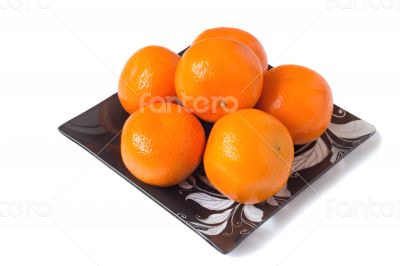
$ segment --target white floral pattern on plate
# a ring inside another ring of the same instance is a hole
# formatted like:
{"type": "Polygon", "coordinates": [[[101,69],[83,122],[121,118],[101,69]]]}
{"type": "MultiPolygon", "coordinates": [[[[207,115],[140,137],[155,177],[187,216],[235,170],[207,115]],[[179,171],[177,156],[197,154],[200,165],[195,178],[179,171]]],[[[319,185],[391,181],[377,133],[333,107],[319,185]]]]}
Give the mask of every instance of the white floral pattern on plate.
{"type": "MultiPolygon", "coordinates": [[[[212,213],[207,217],[203,218],[199,215],[195,215],[196,221],[189,222],[199,231],[207,235],[218,235],[228,227],[232,230],[228,232],[224,232],[223,236],[230,236],[236,229],[241,227],[240,234],[246,234],[250,232],[250,229],[254,229],[255,226],[262,221],[264,214],[263,210],[256,206],[261,204],[253,205],[248,205],[240,204],[231,200],[217,192],[215,189],[204,175],[198,175],[196,179],[193,175],[179,185],[181,189],[179,193],[188,193],[184,200],[191,200],[212,213]],[[198,182],[201,182],[203,186],[200,186],[198,182]],[[248,228],[241,228],[244,226],[248,228]]],[[[266,204],[273,206],[278,206],[285,201],[285,198],[289,198],[291,195],[290,191],[285,186],[281,191],[261,205],[266,204]]]]}
{"type": "MultiPolygon", "coordinates": [[[[195,220],[187,221],[196,229],[203,234],[210,236],[221,235],[226,237],[232,235],[236,230],[240,234],[248,234],[263,222],[264,212],[263,206],[278,207],[284,204],[292,195],[292,194],[286,186],[272,197],[261,204],[253,205],[246,205],[235,202],[222,195],[217,191],[203,174],[196,174],[180,184],[179,194],[185,194],[185,200],[194,202],[204,208],[208,216],[195,215],[195,220]]],[[[364,137],[375,132],[375,128],[362,120],[355,120],[342,124],[331,123],[328,129],[318,140],[300,147],[297,147],[292,168],[292,174],[289,180],[289,186],[292,179],[300,178],[298,172],[309,169],[316,166],[325,161],[330,164],[334,163],[349,151],[358,142],[362,141],[364,137]]],[[[346,112],[340,108],[334,116],[338,118],[342,118],[346,116],[346,112]]],[[[186,215],[182,215],[183,219],[187,219],[186,215]]]]}

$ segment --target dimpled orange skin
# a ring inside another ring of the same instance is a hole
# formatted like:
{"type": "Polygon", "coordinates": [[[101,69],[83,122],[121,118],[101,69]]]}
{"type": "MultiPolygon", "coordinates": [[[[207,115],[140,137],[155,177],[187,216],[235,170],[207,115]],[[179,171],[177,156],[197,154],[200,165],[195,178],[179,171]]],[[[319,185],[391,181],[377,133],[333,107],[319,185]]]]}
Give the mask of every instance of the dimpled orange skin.
{"type": "Polygon", "coordinates": [[[328,127],[332,116],[333,106],[332,96],[330,87],[323,77],[314,71],[305,67],[294,65],[284,65],[272,69],[264,73],[264,86],[262,95],[256,107],[259,109],[269,113],[278,118],[288,129],[291,134],[294,144],[300,145],[314,141],[324,133],[328,127]]]}
{"type": "Polygon", "coordinates": [[[120,76],[118,88],[118,96],[123,107],[128,113],[132,113],[139,109],[143,105],[153,102],[162,101],[163,98],[175,96],[174,77],[176,67],[180,59],[179,56],[166,48],[158,46],[148,46],[139,50],[130,57],[123,70],[120,76]]]}
{"type": "Polygon", "coordinates": [[[204,130],[197,118],[182,107],[172,103],[155,103],[143,107],[129,117],[123,128],[121,139],[121,155],[124,163],[128,170],[137,178],[143,182],[155,186],[166,187],[175,185],[181,182],[189,176],[194,171],[201,161],[205,143],[205,135],[204,130]]]}
{"type": "Polygon", "coordinates": [[[254,51],[258,57],[264,69],[268,69],[268,64],[267,55],[262,45],[258,40],[258,39],[251,34],[245,31],[236,28],[222,27],[217,27],[219,28],[214,28],[206,30],[197,37],[193,43],[194,44],[202,40],[212,38],[224,38],[233,39],[243,43],[254,51]]]}
{"type": "Polygon", "coordinates": [[[291,167],[294,156],[294,149],[291,137],[285,126],[278,120],[272,116],[262,111],[254,109],[243,109],[231,114],[226,115],[216,122],[211,131],[206,147],[203,160],[206,174],[211,183],[223,194],[235,201],[246,204],[256,204],[268,199],[284,187],[287,181],[291,171],[291,167]]]}
{"type": "Polygon", "coordinates": [[[182,57],[177,67],[175,77],[175,85],[177,95],[182,104],[194,112],[197,116],[206,121],[213,122],[227,113],[240,109],[254,107],[260,97],[263,84],[261,64],[254,52],[244,44],[233,40],[225,39],[207,39],[195,44],[186,51],[182,57]]]}

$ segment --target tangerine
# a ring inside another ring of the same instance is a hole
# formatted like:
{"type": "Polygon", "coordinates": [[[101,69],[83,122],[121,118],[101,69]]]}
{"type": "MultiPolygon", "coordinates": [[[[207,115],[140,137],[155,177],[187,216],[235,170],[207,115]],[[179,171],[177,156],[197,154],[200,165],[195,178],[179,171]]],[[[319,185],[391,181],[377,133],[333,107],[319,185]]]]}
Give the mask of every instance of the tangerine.
{"type": "Polygon", "coordinates": [[[227,39],[206,39],[191,46],[183,55],[176,69],[175,80],[176,93],[181,103],[202,119],[209,122],[214,122],[225,114],[236,111],[237,109],[250,108],[255,106],[261,94],[263,69],[259,60],[255,54],[249,47],[238,41],[227,39]]]}
{"type": "Polygon", "coordinates": [[[121,155],[124,163],[128,170],[137,178],[147,184],[164,187],[175,185],[181,182],[189,176],[196,168],[199,164],[201,160],[205,144],[205,135],[204,130],[197,118],[183,107],[173,103],[167,103],[163,102],[150,104],[141,108],[129,117],[123,127],[121,139],[121,155]]]}
{"type": "Polygon", "coordinates": [[[166,48],[159,46],[148,46],[139,50],[130,57],[121,74],[118,87],[118,96],[121,104],[128,113],[132,113],[139,109],[142,106],[152,102],[163,101],[168,97],[175,97],[174,76],[176,67],[180,59],[179,56],[166,48]]]}
{"type": "Polygon", "coordinates": [[[262,94],[256,107],[271,114],[280,120],[288,129],[291,134],[294,144],[304,144],[315,140],[325,132],[329,125],[332,116],[333,108],[333,101],[330,87],[324,78],[316,72],[306,67],[295,65],[282,65],[265,72],[264,77],[264,86],[262,94]]]}
{"type": "Polygon", "coordinates": [[[253,50],[258,57],[264,69],[268,69],[268,64],[267,55],[262,45],[257,38],[248,32],[240,29],[227,27],[217,27],[219,28],[214,28],[206,30],[199,35],[194,41],[193,44],[205,39],[214,38],[224,38],[236,40],[243,43],[253,50]]]}
{"type": "Polygon", "coordinates": [[[210,182],[223,194],[235,201],[246,204],[256,204],[268,199],[283,188],[287,181],[291,171],[291,167],[294,155],[294,149],[292,140],[290,134],[285,126],[276,118],[262,111],[255,109],[243,109],[231,114],[228,114],[218,120],[214,125],[209,136],[204,155],[204,166],[206,174],[210,182]]]}

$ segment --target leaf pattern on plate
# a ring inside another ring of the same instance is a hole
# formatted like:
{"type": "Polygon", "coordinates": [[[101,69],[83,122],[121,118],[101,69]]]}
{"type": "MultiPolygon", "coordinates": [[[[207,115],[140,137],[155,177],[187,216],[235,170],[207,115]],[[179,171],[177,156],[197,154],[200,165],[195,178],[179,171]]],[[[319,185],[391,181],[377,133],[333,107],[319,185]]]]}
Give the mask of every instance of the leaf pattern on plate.
{"type": "Polygon", "coordinates": [[[329,151],[328,147],[321,137],[315,142],[315,145],[310,149],[300,154],[295,157],[293,163],[292,168],[294,172],[297,172],[304,169],[312,167],[323,161],[328,155],[329,151]]]}
{"type": "Polygon", "coordinates": [[[212,214],[206,218],[204,219],[203,219],[196,217],[200,222],[207,224],[216,224],[220,223],[224,221],[228,218],[232,211],[232,209],[228,209],[221,213],[216,213],[212,214]]]}
{"type": "Polygon", "coordinates": [[[253,205],[244,205],[243,210],[244,215],[248,218],[247,219],[253,222],[255,222],[257,223],[262,221],[263,213],[263,211],[253,205]]]}
{"type": "Polygon", "coordinates": [[[210,210],[223,210],[231,206],[234,202],[234,201],[225,198],[225,199],[209,195],[205,193],[197,192],[189,194],[186,198],[186,200],[192,200],[199,204],[203,207],[210,210]]]}
{"type": "Polygon", "coordinates": [[[356,120],[343,124],[339,124],[331,123],[329,127],[329,130],[338,137],[340,138],[347,139],[354,139],[362,137],[373,133],[376,131],[375,127],[368,123],[362,120],[356,120]]]}
{"type": "Polygon", "coordinates": [[[279,206],[279,202],[273,197],[270,198],[265,202],[271,206],[277,207],[279,206]]]}
{"type": "Polygon", "coordinates": [[[263,203],[256,205],[247,205],[238,203],[231,200],[219,193],[213,192],[216,190],[209,181],[206,176],[197,173],[196,177],[192,176],[180,184],[180,193],[187,192],[186,200],[190,200],[195,202],[204,208],[210,213],[207,217],[195,216],[196,221],[189,221],[196,229],[207,235],[216,235],[221,234],[227,237],[231,235],[238,229],[239,234],[248,234],[255,228],[257,224],[261,223],[264,216],[264,211],[260,208],[263,204],[267,204],[273,207],[277,207],[284,203],[291,195],[286,185],[274,196],[263,203]]]}
{"type": "Polygon", "coordinates": [[[330,162],[333,163],[341,158],[351,150],[353,146],[361,142],[362,142],[363,138],[369,135],[374,133],[376,131],[375,127],[368,123],[362,120],[354,120],[343,124],[339,124],[331,123],[326,133],[326,135],[331,143],[332,144],[330,162]]]}
{"type": "Polygon", "coordinates": [[[228,221],[227,219],[224,223],[218,225],[212,226],[204,224],[200,224],[195,222],[190,223],[193,225],[201,232],[207,235],[217,235],[224,231],[224,229],[227,227],[228,221]]]}
{"type": "MultiPolygon", "coordinates": [[[[254,230],[263,220],[267,212],[271,212],[271,208],[279,208],[293,195],[286,185],[272,197],[262,203],[254,205],[248,204],[241,204],[233,201],[218,192],[203,173],[197,172],[179,185],[180,189],[178,193],[186,195],[184,200],[196,202],[205,210],[206,215],[195,215],[194,218],[188,219],[184,217],[192,226],[205,235],[214,236],[218,235],[228,237],[234,234],[248,234],[254,230]]],[[[329,157],[329,163],[333,163],[348,152],[361,139],[367,135],[375,132],[375,128],[362,120],[355,120],[348,122],[346,117],[347,113],[339,108],[333,116],[337,119],[344,119],[346,123],[341,124],[331,123],[325,134],[313,142],[302,146],[297,149],[292,167],[293,172],[291,178],[298,178],[297,171],[318,167],[320,163],[329,157]]]]}
{"type": "Polygon", "coordinates": [[[291,197],[291,193],[287,188],[287,183],[280,191],[275,194],[275,197],[283,197],[286,198],[284,197],[288,198],[291,197]]]}
{"type": "Polygon", "coordinates": [[[179,186],[184,189],[190,189],[194,187],[186,181],[184,181],[180,183],[179,186]]]}

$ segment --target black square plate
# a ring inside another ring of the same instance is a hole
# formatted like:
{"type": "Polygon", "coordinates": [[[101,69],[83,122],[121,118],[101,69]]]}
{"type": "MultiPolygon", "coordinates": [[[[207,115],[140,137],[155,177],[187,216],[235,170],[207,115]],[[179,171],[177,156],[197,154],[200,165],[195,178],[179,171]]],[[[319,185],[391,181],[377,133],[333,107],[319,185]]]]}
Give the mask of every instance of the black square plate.
{"type": "MultiPolygon", "coordinates": [[[[295,147],[294,171],[290,178],[286,187],[267,201],[256,205],[244,205],[231,201],[216,191],[208,181],[201,165],[186,181],[176,186],[168,188],[160,188],[147,185],[138,180],[125,168],[120,155],[120,132],[128,115],[120,104],[116,93],[107,99],[59,127],[61,133],[88,151],[97,158],[189,227],[219,251],[225,254],[231,251],[244,239],[279,210],[348,154],[375,133],[375,127],[335,105],[330,127],[318,140],[308,144],[295,147]]],[[[206,132],[210,130],[211,124],[204,124],[206,132]]]]}

